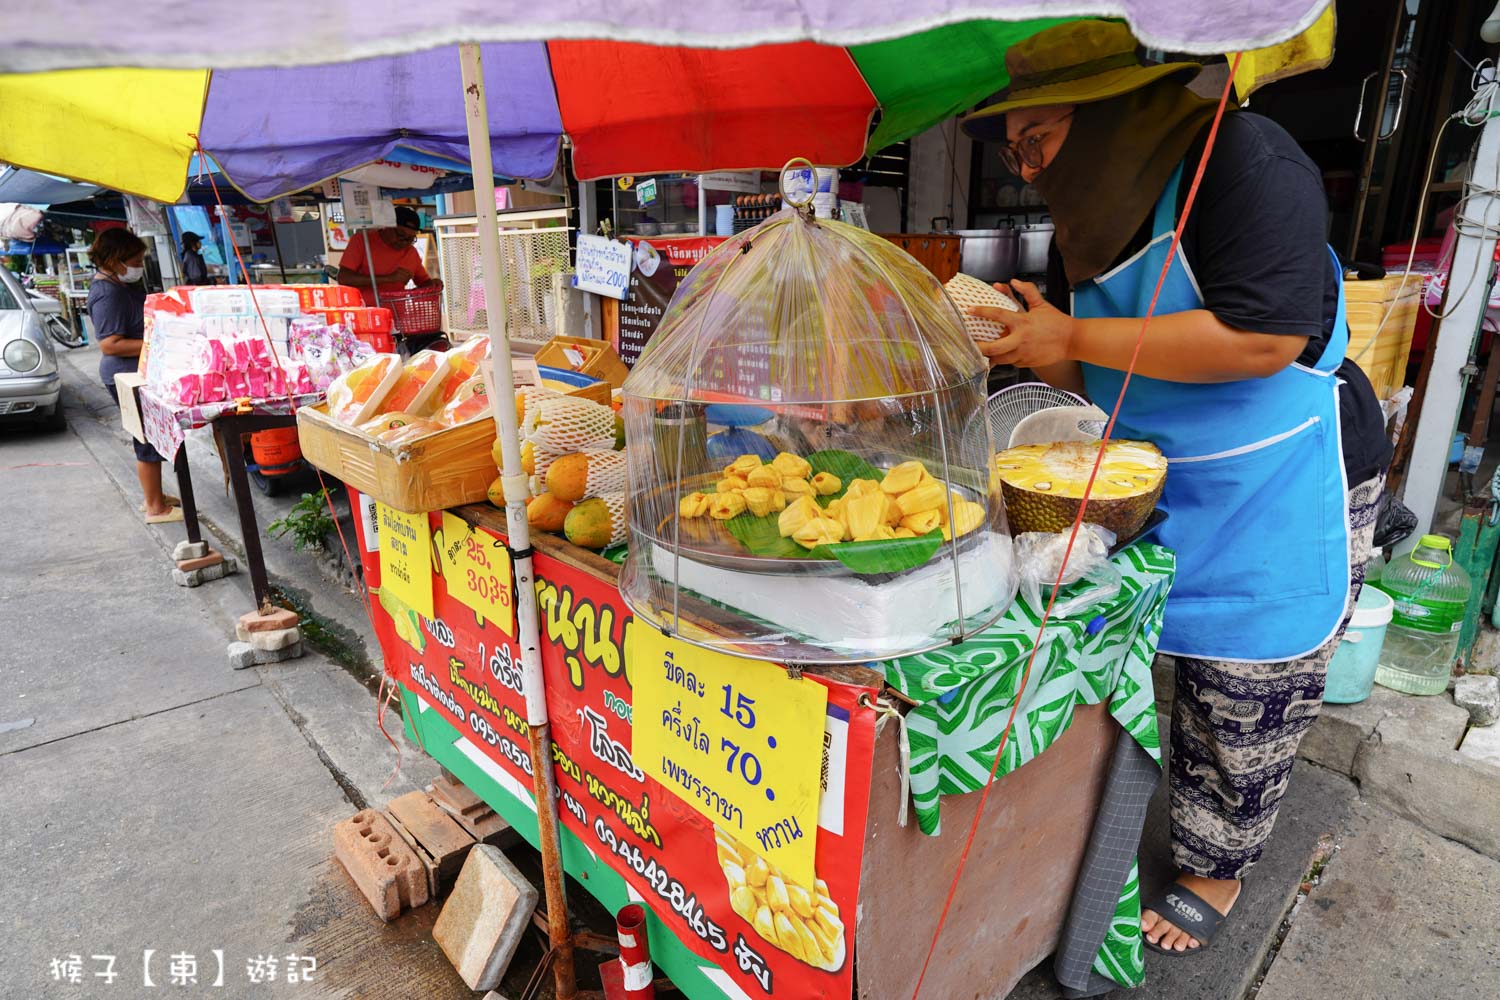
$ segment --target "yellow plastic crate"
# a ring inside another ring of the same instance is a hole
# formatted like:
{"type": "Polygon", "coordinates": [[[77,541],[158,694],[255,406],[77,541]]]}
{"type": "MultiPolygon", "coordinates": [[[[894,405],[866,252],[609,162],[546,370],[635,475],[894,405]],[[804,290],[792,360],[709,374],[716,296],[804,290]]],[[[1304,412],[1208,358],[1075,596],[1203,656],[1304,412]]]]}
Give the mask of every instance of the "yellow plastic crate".
{"type": "Polygon", "coordinates": [[[1345,284],[1346,310],[1349,328],[1349,345],[1345,356],[1356,361],[1369,378],[1378,398],[1385,399],[1402,387],[1419,309],[1424,275],[1411,274],[1402,290],[1403,273],[1396,273],[1377,280],[1348,280],[1345,284]]]}

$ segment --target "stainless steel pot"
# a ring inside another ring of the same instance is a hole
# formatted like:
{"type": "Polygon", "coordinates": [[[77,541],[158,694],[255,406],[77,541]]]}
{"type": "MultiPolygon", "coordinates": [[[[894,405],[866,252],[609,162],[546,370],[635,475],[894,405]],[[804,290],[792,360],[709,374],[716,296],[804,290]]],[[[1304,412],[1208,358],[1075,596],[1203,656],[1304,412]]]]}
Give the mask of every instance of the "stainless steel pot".
{"type": "Polygon", "coordinates": [[[1018,260],[1017,271],[1021,274],[1045,274],[1047,269],[1048,252],[1055,233],[1055,226],[1050,221],[1020,226],[1018,237],[1018,260]]]}
{"type": "Polygon", "coordinates": [[[1019,246],[1018,231],[1011,227],[992,229],[960,230],[949,229],[938,230],[937,222],[948,221],[940,217],[933,220],[935,230],[960,237],[960,271],[986,283],[1007,282],[1016,275],[1019,246]]]}

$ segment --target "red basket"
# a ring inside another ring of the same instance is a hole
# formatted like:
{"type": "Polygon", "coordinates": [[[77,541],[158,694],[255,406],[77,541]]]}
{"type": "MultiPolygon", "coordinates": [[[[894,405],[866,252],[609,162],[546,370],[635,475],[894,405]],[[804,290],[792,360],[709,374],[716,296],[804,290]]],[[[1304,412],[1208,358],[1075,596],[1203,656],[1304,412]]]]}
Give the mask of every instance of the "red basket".
{"type": "Polygon", "coordinates": [[[442,287],[424,287],[381,296],[381,304],[392,311],[395,329],[398,334],[405,335],[423,334],[440,332],[442,328],[441,305],[442,287]]]}

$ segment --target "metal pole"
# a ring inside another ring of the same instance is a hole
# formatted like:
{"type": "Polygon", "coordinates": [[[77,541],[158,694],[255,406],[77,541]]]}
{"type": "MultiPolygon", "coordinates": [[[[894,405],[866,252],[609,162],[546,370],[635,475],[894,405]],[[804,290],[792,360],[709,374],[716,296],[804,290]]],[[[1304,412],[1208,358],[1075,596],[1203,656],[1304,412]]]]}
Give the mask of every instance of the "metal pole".
{"type": "MultiPolygon", "coordinates": [[[[595,182],[578,180],[578,201],[579,224],[577,231],[578,235],[594,234],[598,226],[598,202],[595,182]]],[[[592,294],[583,293],[586,326],[585,335],[595,339],[604,339],[600,310],[599,296],[592,294]]]]}
{"type": "Polygon", "coordinates": [[[1428,347],[1432,357],[1430,374],[1412,447],[1412,457],[1402,500],[1417,516],[1417,528],[1409,538],[1395,548],[1398,554],[1410,551],[1422,534],[1429,531],[1447,472],[1448,457],[1463,398],[1466,381],[1461,374],[1468,360],[1471,344],[1488,304],[1487,281],[1496,241],[1493,235],[1473,235],[1472,230],[1489,231],[1500,221],[1500,201],[1490,192],[1500,171],[1500,126],[1493,117],[1483,127],[1472,172],[1478,187],[1468,199],[1462,217],[1454,223],[1471,230],[1468,235],[1461,231],[1456,241],[1450,273],[1446,316],[1428,347]]]}
{"type": "Polygon", "coordinates": [[[506,504],[507,534],[514,561],[515,598],[526,707],[550,943],[555,953],[553,967],[558,1000],[573,1000],[577,993],[559,839],[557,801],[548,712],[539,645],[539,625],[532,554],[525,504],[529,491],[528,478],[522,471],[510,348],[506,330],[488,112],[480,47],[475,43],[459,46],[471,164],[476,203],[491,363],[485,371],[502,454],[502,484],[506,504]]]}
{"type": "MultiPolygon", "coordinates": [[[[274,208],[268,211],[268,222],[272,239],[273,247],[277,255],[278,262],[282,283],[287,284],[287,277],[284,258],[281,246],[279,242],[277,223],[274,217],[274,208]]],[[[366,252],[368,256],[369,249],[366,244],[366,252]]]]}
{"type": "Polygon", "coordinates": [[[361,230],[365,252],[365,261],[370,273],[371,288],[375,299],[375,307],[380,308],[380,300],[374,263],[371,254],[368,233],[368,227],[361,230]]]}
{"type": "Polygon", "coordinates": [[[709,234],[708,223],[708,202],[707,195],[704,185],[704,176],[699,174],[697,178],[698,210],[698,236],[705,236],[709,234]]]}

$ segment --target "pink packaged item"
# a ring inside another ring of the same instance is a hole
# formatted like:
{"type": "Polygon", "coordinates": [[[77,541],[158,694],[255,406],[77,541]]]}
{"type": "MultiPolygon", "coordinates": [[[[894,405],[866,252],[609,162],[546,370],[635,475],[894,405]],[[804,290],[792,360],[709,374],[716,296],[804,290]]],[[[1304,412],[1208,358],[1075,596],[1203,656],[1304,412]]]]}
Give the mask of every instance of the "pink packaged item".
{"type": "Polygon", "coordinates": [[[272,366],[266,370],[267,382],[267,398],[284,396],[287,392],[287,378],[284,369],[279,366],[272,366]]]}
{"type": "Polygon", "coordinates": [[[184,374],[170,380],[165,387],[168,394],[168,398],[173,404],[181,406],[191,406],[201,402],[202,376],[197,374],[184,374]]]}
{"type": "Polygon", "coordinates": [[[227,378],[226,372],[209,372],[201,375],[200,401],[204,403],[220,402],[228,399],[227,378]]]}
{"type": "Polygon", "coordinates": [[[221,372],[229,370],[232,366],[232,358],[224,343],[216,339],[211,339],[206,342],[207,351],[206,364],[207,370],[221,372]]]}
{"type": "Polygon", "coordinates": [[[257,399],[264,399],[268,397],[269,391],[269,381],[266,369],[252,366],[245,374],[249,397],[257,399]]]}
{"type": "Polygon", "coordinates": [[[225,373],[227,393],[227,398],[238,399],[250,396],[248,380],[245,372],[236,370],[225,373]]]}
{"type": "Polygon", "coordinates": [[[251,366],[250,341],[244,338],[236,338],[230,343],[233,361],[230,369],[244,371],[251,366]]]}
{"type": "Polygon", "coordinates": [[[294,394],[299,395],[309,394],[320,391],[306,365],[297,362],[287,373],[288,390],[294,394]]]}
{"type": "Polygon", "coordinates": [[[272,355],[269,345],[264,338],[252,338],[247,341],[250,360],[247,370],[259,367],[264,368],[273,364],[272,355]]]}

